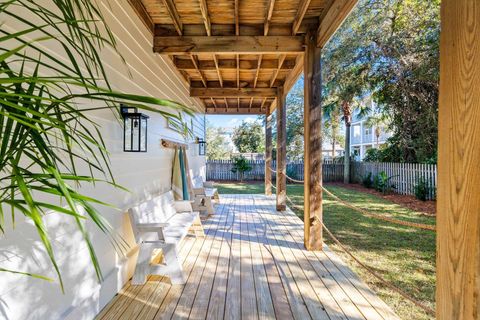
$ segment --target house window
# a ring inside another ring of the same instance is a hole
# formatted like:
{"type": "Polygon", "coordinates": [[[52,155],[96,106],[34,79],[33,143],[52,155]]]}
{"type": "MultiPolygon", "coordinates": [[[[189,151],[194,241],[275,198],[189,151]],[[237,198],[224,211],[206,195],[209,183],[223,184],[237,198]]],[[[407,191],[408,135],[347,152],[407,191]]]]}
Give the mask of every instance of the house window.
{"type": "Polygon", "coordinates": [[[356,138],[360,137],[361,133],[360,131],[360,127],[361,126],[357,125],[353,127],[353,137],[356,138]]]}
{"type": "Polygon", "coordinates": [[[366,127],[365,130],[365,135],[371,135],[372,133],[372,127],[366,127]]]}

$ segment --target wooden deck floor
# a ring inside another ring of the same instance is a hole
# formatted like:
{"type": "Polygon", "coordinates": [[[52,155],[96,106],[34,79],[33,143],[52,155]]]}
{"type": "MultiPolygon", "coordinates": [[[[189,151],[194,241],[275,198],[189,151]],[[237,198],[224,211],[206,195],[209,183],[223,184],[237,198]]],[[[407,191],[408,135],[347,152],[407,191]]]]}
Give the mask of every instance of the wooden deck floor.
{"type": "Polygon", "coordinates": [[[303,223],[289,210],[284,213],[275,212],[275,199],[259,195],[224,195],[216,209],[216,214],[204,222],[206,238],[188,238],[182,243],[181,250],[184,269],[188,276],[187,284],[171,286],[167,277],[152,276],[144,286],[131,286],[129,282],[96,318],[99,319],[269,319],[399,319],[389,307],[380,299],[327,247],[323,252],[307,252],[303,246],[303,223]]]}

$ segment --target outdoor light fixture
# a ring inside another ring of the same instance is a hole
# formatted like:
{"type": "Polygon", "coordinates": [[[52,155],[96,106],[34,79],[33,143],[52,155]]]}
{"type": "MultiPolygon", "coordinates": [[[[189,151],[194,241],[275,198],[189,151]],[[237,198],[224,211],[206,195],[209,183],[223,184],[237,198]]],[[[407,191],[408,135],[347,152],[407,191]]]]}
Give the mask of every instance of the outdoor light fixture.
{"type": "Polygon", "coordinates": [[[206,141],[199,137],[196,137],[195,143],[199,144],[199,155],[202,156],[206,154],[206,141]]]}
{"type": "Polygon", "coordinates": [[[147,152],[147,119],[149,118],[146,114],[139,113],[136,107],[129,107],[122,104],[120,110],[122,116],[124,120],[124,127],[123,148],[124,152],[147,152]]]}

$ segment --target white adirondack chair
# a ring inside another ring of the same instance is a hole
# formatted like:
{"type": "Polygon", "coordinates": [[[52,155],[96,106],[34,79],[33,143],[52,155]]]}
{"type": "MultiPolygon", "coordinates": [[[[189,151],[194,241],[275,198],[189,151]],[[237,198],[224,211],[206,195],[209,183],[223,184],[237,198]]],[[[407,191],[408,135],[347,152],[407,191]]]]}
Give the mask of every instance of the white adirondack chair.
{"type": "Polygon", "coordinates": [[[170,277],[172,284],[184,284],[186,281],[178,255],[178,244],[190,231],[194,232],[196,236],[204,236],[203,229],[199,215],[199,212],[193,212],[190,201],[174,201],[173,192],[169,191],[148,201],[143,202],[128,210],[132,226],[139,249],[139,253],[135,270],[132,282],[133,285],[140,285],[145,284],[148,274],[162,275],[166,275],[170,277]],[[151,263],[153,252],[161,248],[163,252],[163,260],[161,264],[155,264],[151,263]]]}
{"type": "Polygon", "coordinates": [[[192,178],[193,191],[194,199],[193,206],[194,210],[202,211],[206,211],[208,215],[214,214],[214,209],[212,200],[219,201],[219,194],[217,189],[213,187],[213,182],[204,182],[201,176],[196,177],[192,178]]]}

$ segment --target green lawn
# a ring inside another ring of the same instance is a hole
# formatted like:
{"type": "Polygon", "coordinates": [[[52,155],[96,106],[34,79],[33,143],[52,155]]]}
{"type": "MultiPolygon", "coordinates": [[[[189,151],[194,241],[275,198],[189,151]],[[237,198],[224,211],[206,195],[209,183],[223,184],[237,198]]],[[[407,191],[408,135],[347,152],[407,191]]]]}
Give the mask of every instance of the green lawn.
{"type": "MultiPolygon", "coordinates": [[[[347,248],[353,252],[356,257],[374,269],[384,277],[423,303],[434,309],[435,287],[435,232],[402,226],[363,216],[359,213],[334,201],[326,195],[324,202],[324,221],[326,225],[347,248]]],[[[429,217],[405,208],[376,196],[336,186],[327,186],[327,189],[342,199],[356,206],[367,209],[372,212],[382,214],[387,214],[399,219],[428,224],[435,224],[435,218],[429,217]]],[[[407,301],[398,294],[388,289],[346,255],[326,236],[326,241],[350,266],[357,273],[387,302],[402,319],[433,319],[413,304],[407,301]]],[[[264,185],[260,183],[253,183],[249,182],[241,184],[237,183],[217,184],[220,194],[251,193],[264,193],[264,185]]],[[[303,185],[287,185],[287,191],[288,195],[296,205],[303,206],[303,185]]],[[[301,210],[295,210],[298,216],[302,216],[301,210]]]]}

